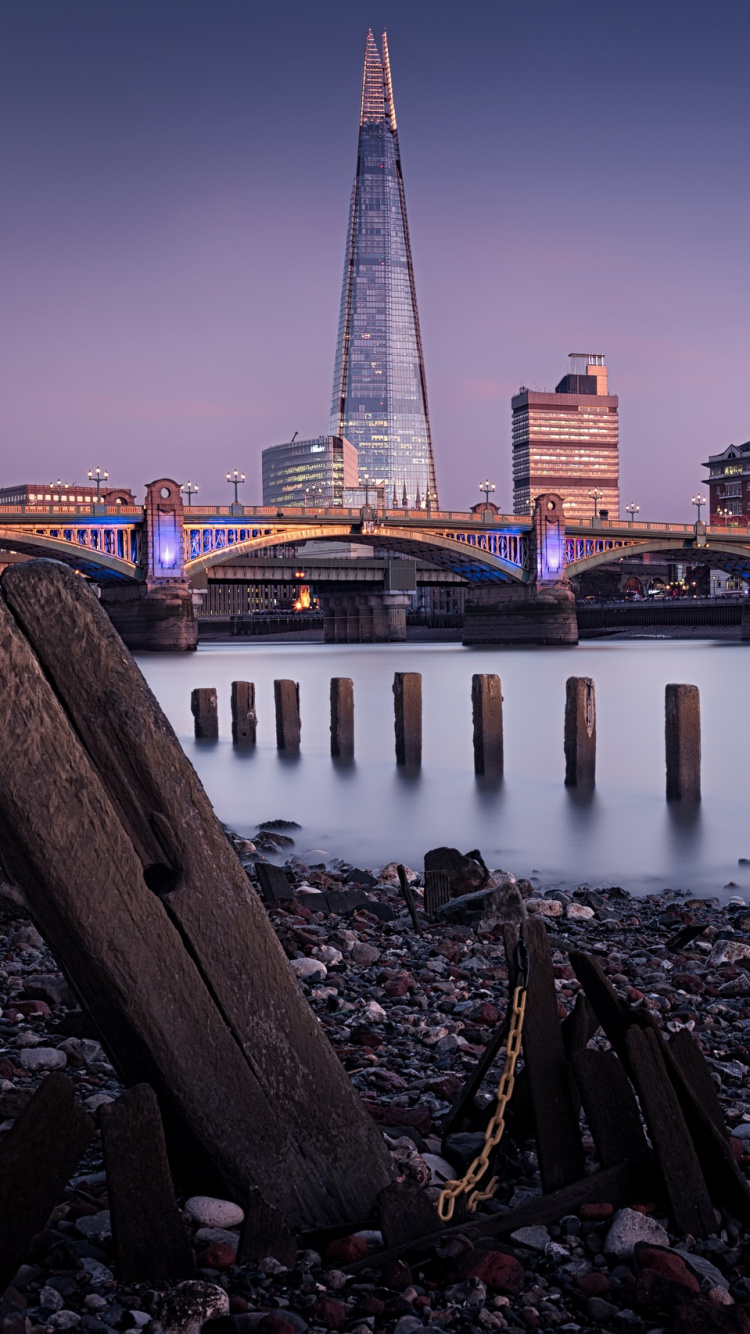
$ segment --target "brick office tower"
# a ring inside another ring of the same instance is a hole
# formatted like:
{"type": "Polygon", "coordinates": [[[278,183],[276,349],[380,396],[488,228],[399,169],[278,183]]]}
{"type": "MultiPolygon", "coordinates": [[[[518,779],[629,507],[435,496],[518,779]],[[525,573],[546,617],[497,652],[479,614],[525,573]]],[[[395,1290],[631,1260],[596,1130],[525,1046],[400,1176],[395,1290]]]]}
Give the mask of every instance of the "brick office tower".
{"type": "Polygon", "coordinates": [[[702,466],[709,469],[708,483],[709,489],[709,520],[712,525],[730,526],[750,521],[750,441],[740,445],[731,444],[721,453],[710,456],[702,466]]]}
{"type": "Polygon", "coordinates": [[[532,512],[536,496],[548,492],[562,494],[566,518],[573,521],[590,519],[596,511],[611,519],[619,517],[618,396],[609,394],[604,354],[573,354],[569,355],[570,369],[552,392],[538,392],[522,387],[512,401],[512,430],[514,514],[526,514],[532,512]]]}

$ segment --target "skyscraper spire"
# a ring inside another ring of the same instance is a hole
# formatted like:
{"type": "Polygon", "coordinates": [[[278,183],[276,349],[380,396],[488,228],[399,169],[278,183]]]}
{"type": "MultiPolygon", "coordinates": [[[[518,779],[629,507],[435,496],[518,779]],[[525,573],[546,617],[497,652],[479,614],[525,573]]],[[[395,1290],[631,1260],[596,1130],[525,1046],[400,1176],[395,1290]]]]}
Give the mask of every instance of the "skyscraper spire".
{"type": "Polygon", "coordinates": [[[371,29],[366,38],[357,165],[351,203],[331,411],[331,434],[346,436],[359,450],[360,479],[366,474],[393,488],[402,480],[409,497],[432,493],[437,508],[436,483],[427,404],[425,376],[386,34],[382,39],[382,56],[371,29]]]}

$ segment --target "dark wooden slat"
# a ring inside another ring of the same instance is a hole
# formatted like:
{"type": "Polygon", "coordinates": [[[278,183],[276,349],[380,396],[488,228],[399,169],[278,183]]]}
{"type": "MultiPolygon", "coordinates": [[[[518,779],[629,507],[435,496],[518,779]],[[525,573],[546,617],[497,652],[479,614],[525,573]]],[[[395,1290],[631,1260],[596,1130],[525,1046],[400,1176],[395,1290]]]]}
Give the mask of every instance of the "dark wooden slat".
{"type": "MultiPolygon", "coordinates": [[[[524,924],[524,937],[529,955],[529,980],[523,1036],[524,1066],[528,1071],[534,1114],[540,1171],[545,1192],[558,1190],[584,1174],[584,1157],[577,1115],[572,1095],[558,1013],[553,969],[546,928],[542,920],[531,917],[524,924]]],[[[509,926],[504,929],[509,973],[509,989],[514,989],[516,974],[515,946],[517,941],[517,927],[509,926]]]]}
{"type": "Polygon", "coordinates": [[[245,1208],[245,1220],[241,1231],[238,1264],[248,1264],[272,1257],[290,1269],[295,1266],[297,1253],[296,1241],[289,1229],[280,1210],[269,1204],[259,1190],[250,1193],[245,1208]]]}
{"type": "Polygon", "coordinates": [[[598,960],[580,951],[572,951],[569,956],[571,965],[608,1039],[620,1056],[624,1055],[623,1041],[625,1033],[634,1019],[618,996],[603,972],[598,960]]]}
{"type": "Polygon", "coordinates": [[[171,1179],[158,1100],[151,1086],[141,1084],[125,1092],[114,1102],[100,1109],[100,1123],[108,1186],[114,1244],[120,1280],[127,1282],[146,1283],[175,1282],[192,1277],[195,1272],[194,1254],[178,1208],[171,1179]]]}
{"type": "MultiPolygon", "coordinates": [[[[60,564],[33,560],[13,568],[23,579],[4,579],[1,587],[64,704],[63,731],[72,723],[140,859],[137,880],[153,862],[166,869],[159,897],[148,896],[165,915],[209,996],[223,1034],[212,1055],[206,1034],[206,1054],[219,1072],[180,1087],[174,1062],[164,1073],[183,1095],[196,1088],[194,1116],[218,1142],[222,1169],[243,1160],[243,1191],[257,1185],[293,1226],[321,1226],[371,1216],[378,1192],[393,1178],[390,1156],[296,983],[274,931],[180,743],[112,624],[84,581],[60,564]],[[234,1056],[225,1068],[218,1051],[226,1039],[242,1052],[248,1070],[235,1081],[234,1056]],[[232,1114],[239,1129],[218,1129],[232,1114]],[[214,1114],[207,1109],[212,1097],[218,1104],[214,1114]]],[[[150,1014],[169,1038],[169,1020],[157,1002],[170,973],[155,953],[150,1014]]],[[[35,716],[23,689],[16,697],[8,690],[8,711],[15,707],[16,733],[25,730],[24,715],[35,716]]],[[[137,1063],[127,1083],[150,1082],[161,1099],[165,1079],[158,1080],[151,1064],[137,1063]]],[[[87,830],[67,836],[72,871],[87,845],[87,830]]],[[[92,869],[116,861],[103,837],[89,860],[92,869]]],[[[84,954],[69,971],[91,972],[84,954]]],[[[56,723],[47,742],[53,751],[56,723]]],[[[155,952],[145,926],[149,955],[155,952]]],[[[143,994],[134,981],[128,992],[143,994]]],[[[132,846],[124,857],[133,866],[132,846]]],[[[0,684],[8,674],[0,663],[0,684]]],[[[89,921],[102,911],[92,906],[89,921]]]]}
{"type": "Polygon", "coordinates": [[[243,681],[232,681],[231,686],[231,700],[232,740],[235,745],[254,745],[256,741],[257,718],[255,707],[255,684],[243,681]]]}
{"type": "Polygon", "coordinates": [[[705,932],[705,923],[699,923],[684,926],[666,941],[666,948],[672,951],[680,950],[705,932]]]}
{"type": "Polygon", "coordinates": [[[15,775],[12,791],[0,792],[0,843],[15,848],[20,880],[41,886],[33,912],[46,911],[45,933],[106,1032],[129,1083],[149,1082],[163,1103],[175,1103],[184,1119],[208,1137],[226,1189],[247,1190],[257,1185],[294,1226],[322,1226],[372,1215],[376,1194],[394,1175],[388,1153],[296,983],[261,902],[248,886],[247,877],[168,721],[86,582],[56,562],[30,561],[12,568],[24,578],[2,580],[3,591],[44,665],[44,674],[5,612],[0,623],[0,766],[15,775]],[[134,1034],[127,1062],[121,1037],[126,1005],[137,1010],[150,1033],[134,1034]],[[122,971],[105,1026],[101,984],[113,971],[122,971]],[[104,868],[112,882],[114,916],[107,917],[100,894],[104,868]],[[56,815],[54,856],[50,856],[48,810],[56,815]],[[185,998],[170,991],[173,977],[185,979],[185,998]],[[111,948],[115,922],[122,931],[122,949],[111,948]],[[18,813],[29,822],[19,849],[18,813]],[[50,879],[66,903],[49,901],[50,879]],[[175,969],[161,949],[175,943],[175,969]],[[166,1059],[159,1067],[150,1050],[155,1042],[166,1059]],[[102,952],[92,963],[91,932],[102,952]],[[198,1056],[207,1063],[202,1076],[195,1067],[198,1056]],[[80,772],[86,773],[82,806],[80,772]],[[53,699],[51,681],[65,708],[53,699]],[[174,1046],[184,1038],[179,1061],[174,1046]],[[210,1001],[210,1018],[200,1008],[210,1001]],[[43,737],[36,724],[45,717],[43,737]]]}
{"type": "MultiPolygon", "coordinates": [[[[599,1027],[599,1022],[582,991],[577,997],[573,1008],[560,1023],[560,1027],[565,1055],[569,1062],[573,1053],[583,1049],[599,1027]]],[[[511,1106],[513,1131],[515,1135],[534,1134],[534,1116],[528,1072],[525,1067],[518,1074],[511,1106]]],[[[570,1078],[571,1096],[576,1114],[580,1111],[581,1100],[575,1080],[570,1078]]]]}
{"type": "Polygon", "coordinates": [[[443,1124],[442,1133],[443,1138],[456,1129],[460,1130],[465,1116],[473,1117],[476,1112],[474,1099],[506,1040],[508,1031],[507,1014],[497,1026],[491,1038],[459,1092],[443,1124]]]}
{"type": "Polygon", "coordinates": [[[264,900],[270,904],[291,899],[295,895],[286,872],[282,868],[270,863],[257,862],[255,867],[259,883],[264,900]]]}
{"type": "Polygon", "coordinates": [[[95,1132],[94,1121],[75,1103],[73,1083],[58,1071],[49,1074],[21,1113],[0,1145],[0,1293],[5,1291],[27,1254],[33,1238],[43,1229],[64,1187],[72,1175],[95,1132]]]}
{"type": "Polygon", "coordinates": [[[632,1026],[625,1037],[632,1072],[651,1140],[659,1160],[677,1229],[684,1235],[704,1237],[716,1230],[716,1220],[704,1177],[674,1089],[668,1075],[656,1034],[632,1026]]]}
{"type": "Polygon", "coordinates": [[[435,1209],[416,1182],[408,1179],[393,1183],[380,1192],[377,1201],[378,1223],[386,1248],[407,1244],[414,1239],[441,1232],[445,1228],[435,1209]]]}
{"type": "Polygon", "coordinates": [[[437,908],[450,900],[450,881],[447,873],[442,871],[428,870],[425,874],[424,903],[425,913],[431,920],[434,916],[437,908]]]}
{"type": "Polygon", "coordinates": [[[420,936],[423,934],[422,926],[418,918],[414,899],[411,888],[408,882],[405,869],[403,865],[398,865],[397,869],[401,890],[416,933],[420,936]]]}
{"type": "Polygon", "coordinates": [[[668,1048],[690,1087],[697,1101],[722,1135],[726,1137],[727,1131],[723,1113],[709,1068],[701,1051],[687,1029],[682,1029],[670,1037],[668,1048]]]}
{"type": "MultiPolygon", "coordinates": [[[[641,1163],[624,1163],[587,1176],[555,1192],[535,1198],[505,1213],[479,1217],[476,1221],[465,1221],[445,1229],[440,1235],[441,1243],[458,1236],[467,1237],[472,1240],[484,1237],[504,1237],[527,1225],[554,1223],[568,1214],[577,1212],[583,1204],[605,1202],[617,1208],[644,1198],[656,1198],[663,1187],[658,1170],[650,1156],[641,1163]]],[[[374,1253],[363,1259],[343,1267],[347,1273],[355,1274],[367,1269],[378,1270],[407,1254],[425,1254],[435,1245],[436,1235],[432,1234],[374,1253]]]]}
{"type": "Polygon", "coordinates": [[[589,1049],[580,1051],[572,1055],[572,1067],[601,1166],[606,1168],[625,1161],[642,1158],[648,1147],[641,1123],[639,1110],[631,1085],[620,1061],[612,1052],[589,1049]]]}

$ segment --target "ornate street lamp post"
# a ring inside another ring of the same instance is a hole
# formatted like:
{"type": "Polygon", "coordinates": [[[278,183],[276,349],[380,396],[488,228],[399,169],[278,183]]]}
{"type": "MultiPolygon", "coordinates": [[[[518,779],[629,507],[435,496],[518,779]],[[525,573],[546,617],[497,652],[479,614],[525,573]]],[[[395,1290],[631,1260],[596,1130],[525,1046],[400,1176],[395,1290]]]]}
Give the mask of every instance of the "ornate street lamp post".
{"type": "Polygon", "coordinates": [[[102,481],[107,481],[109,475],[107,470],[102,471],[98,466],[95,470],[88,470],[88,478],[91,483],[95,482],[97,491],[96,504],[101,504],[101,487],[102,481]]]}
{"type": "Polygon", "coordinates": [[[485,494],[485,508],[489,510],[490,503],[489,496],[496,491],[496,484],[486,479],[479,484],[479,490],[485,494]]]}
{"type": "Polygon", "coordinates": [[[700,523],[701,519],[701,508],[707,504],[707,500],[705,496],[698,494],[693,496],[692,503],[697,508],[697,523],[700,523]]]}
{"type": "Polygon", "coordinates": [[[631,502],[626,507],[626,511],[629,516],[629,523],[632,525],[637,514],[640,510],[640,506],[631,502]]]}
{"type": "Polygon", "coordinates": [[[193,485],[189,479],[186,484],[182,485],[180,489],[182,493],[186,495],[188,507],[191,507],[193,495],[197,494],[199,489],[198,485],[193,485]]]}
{"type": "Polygon", "coordinates": [[[238,489],[240,485],[245,483],[246,479],[245,474],[239,472],[236,468],[233,473],[227,472],[226,477],[227,482],[234,487],[234,505],[239,505],[238,494],[238,489]]]}
{"type": "Polygon", "coordinates": [[[597,488],[595,488],[588,491],[588,495],[594,502],[594,513],[593,515],[594,519],[599,518],[598,502],[604,495],[603,491],[597,488]]]}

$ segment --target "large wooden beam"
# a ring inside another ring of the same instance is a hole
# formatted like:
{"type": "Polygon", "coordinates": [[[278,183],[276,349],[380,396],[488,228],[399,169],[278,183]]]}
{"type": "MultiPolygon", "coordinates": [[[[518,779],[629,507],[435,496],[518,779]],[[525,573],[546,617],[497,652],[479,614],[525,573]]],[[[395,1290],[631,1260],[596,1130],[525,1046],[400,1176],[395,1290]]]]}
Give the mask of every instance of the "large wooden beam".
{"type": "Polygon", "coordinates": [[[64,566],[42,560],[15,567],[22,579],[3,578],[0,617],[0,839],[16,881],[26,886],[32,911],[101,1026],[110,1051],[130,1082],[151,1082],[163,1103],[175,1105],[236,1196],[257,1186],[294,1226],[318,1226],[367,1216],[393,1172],[385,1147],[299,989],[266,915],[167,719],[90,589],[64,566]]]}

